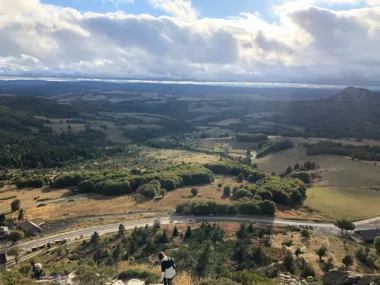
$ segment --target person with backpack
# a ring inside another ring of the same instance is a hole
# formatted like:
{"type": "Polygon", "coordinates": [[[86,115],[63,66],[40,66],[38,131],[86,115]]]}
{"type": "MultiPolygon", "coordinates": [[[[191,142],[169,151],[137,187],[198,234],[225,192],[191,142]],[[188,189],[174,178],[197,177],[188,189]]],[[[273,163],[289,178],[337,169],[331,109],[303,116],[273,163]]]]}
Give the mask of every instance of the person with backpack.
{"type": "Polygon", "coordinates": [[[42,266],[43,265],[39,263],[35,263],[34,261],[31,262],[32,270],[32,279],[34,279],[39,280],[43,272],[42,266]]]}
{"type": "Polygon", "coordinates": [[[173,280],[176,275],[176,271],[175,270],[176,266],[173,260],[167,256],[162,252],[161,251],[158,255],[159,260],[160,258],[161,264],[161,271],[162,273],[160,281],[162,283],[165,285],[173,285],[173,280]]]}

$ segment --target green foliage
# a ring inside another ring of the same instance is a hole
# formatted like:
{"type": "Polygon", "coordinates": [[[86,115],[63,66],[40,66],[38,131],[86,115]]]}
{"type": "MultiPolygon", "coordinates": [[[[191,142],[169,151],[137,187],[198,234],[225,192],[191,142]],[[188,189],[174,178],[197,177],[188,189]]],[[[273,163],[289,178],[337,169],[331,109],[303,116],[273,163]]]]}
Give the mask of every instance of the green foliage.
{"type": "Polygon", "coordinates": [[[295,255],[298,257],[296,258],[300,257],[298,256],[304,253],[299,247],[295,250],[295,255]]]}
{"type": "Polygon", "coordinates": [[[320,261],[322,261],[322,258],[327,255],[327,247],[324,245],[322,246],[315,251],[315,252],[318,256],[320,261]]]}
{"type": "Polygon", "coordinates": [[[354,259],[353,255],[347,255],[343,257],[342,262],[347,269],[354,264],[354,259]]]}
{"type": "Polygon", "coordinates": [[[284,258],[283,265],[285,270],[291,273],[291,274],[295,274],[296,270],[296,268],[294,260],[291,252],[289,251],[288,251],[284,258]]]}
{"type": "Polygon", "coordinates": [[[18,220],[21,221],[25,219],[25,214],[23,210],[24,209],[20,209],[18,217],[18,220]]]}
{"type": "Polygon", "coordinates": [[[150,272],[142,270],[134,269],[128,269],[130,270],[123,271],[119,273],[118,278],[119,279],[121,280],[138,279],[145,281],[146,284],[157,283],[159,282],[159,276],[150,272]]]}
{"type": "Polygon", "coordinates": [[[157,180],[153,180],[148,183],[142,185],[136,190],[140,193],[145,197],[151,199],[152,199],[157,196],[159,191],[160,191],[161,185],[157,180]]]}
{"type": "Polygon", "coordinates": [[[257,133],[259,134],[254,134],[238,133],[240,134],[236,134],[236,140],[239,142],[259,142],[268,140],[268,136],[265,134],[257,133]]]}
{"type": "Polygon", "coordinates": [[[334,223],[335,225],[336,226],[341,229],[342,237],[344,237],[344,234],[347,235],[347,231],[350,230],[354,230],[355,228],[355,224],[351,221],[347,219],[343,218],[343,219],[338,220],[334,223]],[[345,230],[345,234],[344,232],[345,230]]]}
{"type": "Polygon", "coordinates": [[[11,248],[7,251],[7,255],[12,256],[14,256],[16,263],[18,263],[18,259],[20,255],[21,251],[20,253],[20,248],[17,246],[15,246],[11,248]]]}
{"type": "Polygon", "coordinates": [[[265,215],[269,215],[273,216],[275,213],[277,209],[277,208],[274,202],[273,201],[265,200],[261,202],[260,201],[259,205],[261,213],[261,214],[265,215]]]}
{"type": "Polygon", "coordinates": [[[18,199],[14,199],[16,200],[12,201],[11,206],[11,211],[14,212],[20,210],[21,206],[21,201],[18,199]]]}
{"type": "Polygon", "coordinates": [[[361,247],[355,252],[355,256],[362,262],[368,266],[368,267],[375,268],[377,267],[377,262],[378,260],[375,254],[371,253],[369,248],[365,247],[361,247]]]}
{"type": "Polygon", "coordinates": [[[354,159],[376,161],[380,161],[380,147],[376,146],[362,145],[353,145],[338,143],[327,141],[321,141],[314,144],[304,144],[307,148],[307,155],[331,155],[348,156],[354,159]]]}
{"type": "Polygon", "coordinates": [[[252,177],[256,177],[256,181],[264,177],[268,174],[267,173],[258,171],[246,164],[241,163],[237,161],[231,160],[226,160],[228,159],[220,161],[206,164],[204,166],[212,171],[213,173],[218,174],[231,175],[236,176],[242,173],[244,177],[249,177],[247,176],[252,175],[252,177]]]}
{"type": "Polygon", "coordinates": [[[91,244],[95,247],[97,247],[100,243],[100,237],[98,233],[99,232],[94,232],[92,236],[91,237],[90,244],[91,244]]]}
{"type": "Polygon", "coordinates": [[[198,195],[198,190],[196,188],[192,188],[191,191],[191,193],[194,197],[198,195]]]}
{"type": "Polygon", "coordinates": [[[315,271],[313,267],[310,263],[306,262],[304,262],[302,269],[301,276],[304,278],[306,278],[310,276],[315,277],[316,275],[315,271]]]}
{"type": "Polygon", "coordinates": [[[246,238],[248,233],[247,228],[245,224],[241,224],[239,229],[236,234],[237,237],[241,239],[242,239],[246,238]]]}
{"type": "Polygon", "coordinates": [[[163,197],[166,196],[167,192],[165,189],[160,189],[159,194],[160,195],[163,197]]]}
{"type": "Polygon", "coordinates": [[[303,182],[307,184],[309,184],[311,181],[311,177],[309,173],[305,171],[295,171],[297,172],[293,172],[291,175],[292,178],[297,178],[301,180],[303,182]]]}
{"type": "Polygon", "coordinates": [[[190,226],[188,226],[186,231],[184,237],[187,239],[192,237],[192,230],[190,226]]]}
{"type": "Polygon", "coordinates": [[[24,236],[25,236],[23,232],[19,231],[15,231],[17,230],[10,232],[7,238],[9,240],[15,242],[20,240],[24,238],[24,236]]]}
{"type": "Polygon", "coordinates": [[[380,236],[377,236],[374,240],[374,247],[379,254],[380,252],[380,236]]]}
{"type": "Polygon", "coordinates": [[[228,197],[230,196],[232,188],[231,185],[229,185],[229,184],[225,186],[223,190],[223,196],[228,197]]]}
{"type": "Polygon", "coordinates": [[[80,184],[79,192],[87,192],[91,191],[107,195],[113,195],[128,194],[142,186],[156,180],[158,184],[149,184],[148,188],[155,188],[157,193],[162,188],[169,191],[185,185],[194,185],[211,183],[214,179],[214,175],[211,171],[200,165],[190,164],[185,164],[181,165],[171,165],[162,167],[158,166],[138,174],[123,170],[91,171],[83,172],[80,174],[70,174],[60,175],[54,178],[53,187],[58,188],[71,187],[80,184]],[[82,180],[87,182],[82,185],[82,180]]]}
{"type": "Polygon", "coordinates": [[[120,224],[119,227],[118,232],[119,236],[124,236],[126,232],[126,230],[123,224],[120,224]]]}
{"type": "Polygon", "coordinates": [[[243,182],[244,178],[244,177],[243,173],[239,173],[237,177],[237,181],[240,183],[243,182]]]}
{"type": "Polygon", "coordinates": [[[334,261],[333,257],[329,257],[327,263],[326,261],[323,265],[323,271],[326,272],[330,271],[330,270],[334,269],[335,265],[334,266],[334,261]]]}
{"type": "Polygon", "coordinates": [[[310,232],[306,229],[302,229],[301,232],[301,236],[304,238],[309,239],[310,237],[310,232]]]}
{"type": "Polygon", "coordinates": [[[175,226],[173,230],[172,237],[178,237],[179,234],[177,226],[175,226]]]}
{"type": "Polygon", "coordinates": [[[283,141],[270,144],[269,144],[264,148],[259,151],[256,156],[257,158],[261,158],[266,156],[270,154],[271,153],[275,153],[284,150],[289,149],[294,147],[294,145],[291,141],[285,140],[283,141]]]}

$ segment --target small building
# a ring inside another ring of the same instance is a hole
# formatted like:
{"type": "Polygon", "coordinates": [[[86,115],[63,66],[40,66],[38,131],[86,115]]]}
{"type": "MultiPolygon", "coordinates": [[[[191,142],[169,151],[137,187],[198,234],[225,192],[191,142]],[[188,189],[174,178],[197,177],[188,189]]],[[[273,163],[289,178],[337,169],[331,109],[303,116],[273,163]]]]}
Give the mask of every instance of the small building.
{"type": "Polygon", "coordinates": [[[19,226],[22,231],[27,235],[36,235],[41,232],[42,232],[42,228],[35,223],[31,221],[25,220],[27,221],[22,222],[19,226]]]}
{"type": "Polygon", "coordinates": [[[380,236],[380,228],[375,228],[377,229],[368,229],[358,230],[354,232],[359,235],[365,243],[366,242],[373,242],[376,237],[379,236],[380,236]]]}
{"type": "Polygon", "coordinates": [[[0,228],[0,239],[4,239],[5,238],[9,235],[9,231],[8,227],[2,226],[0,228]]]}

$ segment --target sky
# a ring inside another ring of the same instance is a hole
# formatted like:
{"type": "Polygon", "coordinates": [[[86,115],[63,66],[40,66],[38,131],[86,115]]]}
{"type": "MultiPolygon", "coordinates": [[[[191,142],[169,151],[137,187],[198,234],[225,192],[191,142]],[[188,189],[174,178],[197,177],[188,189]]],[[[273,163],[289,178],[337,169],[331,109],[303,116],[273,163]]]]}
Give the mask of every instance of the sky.
{"type": "Polygon", "coordinates": [[[359,85],[380,85],[380,0],[11,0],[0,0],[0,78],[19,77],[34,77],[164,80],[269,82],[359,85]]]}

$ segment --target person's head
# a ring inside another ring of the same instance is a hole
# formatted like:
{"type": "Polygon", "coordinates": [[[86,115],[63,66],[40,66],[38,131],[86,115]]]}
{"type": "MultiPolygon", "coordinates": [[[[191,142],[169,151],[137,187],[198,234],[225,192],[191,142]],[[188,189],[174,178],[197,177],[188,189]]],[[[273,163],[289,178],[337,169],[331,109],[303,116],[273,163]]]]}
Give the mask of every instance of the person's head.
{"type": "Polygon", "coordinates": [[[165,256],[166,256],[164,252],[160,252],[158,255],[158,258],[161,260],[163,260],[165,256]]]}

